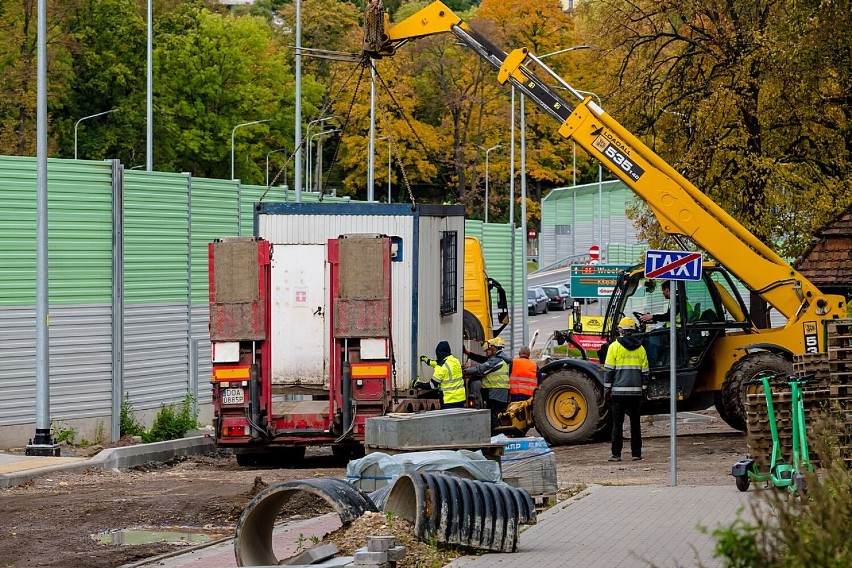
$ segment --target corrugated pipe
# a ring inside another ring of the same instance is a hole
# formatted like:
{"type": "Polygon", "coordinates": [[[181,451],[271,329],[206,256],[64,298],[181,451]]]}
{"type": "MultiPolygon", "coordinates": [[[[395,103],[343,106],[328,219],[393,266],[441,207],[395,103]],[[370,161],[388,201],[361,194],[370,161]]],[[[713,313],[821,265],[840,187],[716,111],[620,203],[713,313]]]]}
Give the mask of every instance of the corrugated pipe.
{"type": "Polygon", "coordinates": [[[305,492],[319,496],[332,506],[338,514],[343,525],[347,525],[368,511],[374,512],[378,511],[372,501],[362,492],[343,480],[334,478],[321,478],[277,483],[268,487],[256,495],[248,504],[241,515],[236,527],[236,534],[234,543],[237,566],[269,566],[278,565],[279,561],[275,556],[272,545],[272,534],[275,521],[284,504],[295,494],[305,492]]]}
{"type": "Polygon", "coordinates": [[[519,524],[532,524],[536,522],[535,506],[527,491],[502,484],[498,484],[460,478],[456,476],[416,472],[403,474],[394,482],[384,505],[384,511],[394,513],[412,523],[415,528],[415,536],[421,540],[435,540],[439,542],[498,552],[513,552],[517,550],[519,524]]]}

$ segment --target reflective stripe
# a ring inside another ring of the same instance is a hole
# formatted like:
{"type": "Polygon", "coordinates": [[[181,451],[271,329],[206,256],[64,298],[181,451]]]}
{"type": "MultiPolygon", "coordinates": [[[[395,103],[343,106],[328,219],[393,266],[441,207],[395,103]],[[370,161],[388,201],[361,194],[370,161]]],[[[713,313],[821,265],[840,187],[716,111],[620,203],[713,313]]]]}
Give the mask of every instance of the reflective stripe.
{"type": "Polygon", "coordinates": [[[509,390],[510,394],[518,394],[532,396],[537,386],[537,365],[532,361],[527,358],[518,358],[513,360],[511,375],[509,379],[509,390]]]}
{"type": "Polygon", "coordinates": [[[505,361],[501,361],[501,365],[494,371],[486,375],[483,379],[482,384],[482,388],[493,389],[509,389],[509,366],[505,361]]]}
{"type": "Polygon", "coordinates": [[[462,367],[458,359],[451,355],[446,358],[444,363],[441,367],[437,367],[434,376],[440,383],[443,401],[446,404],[461,402],[465,400],[466,396],[464,384],[462,367]]]}

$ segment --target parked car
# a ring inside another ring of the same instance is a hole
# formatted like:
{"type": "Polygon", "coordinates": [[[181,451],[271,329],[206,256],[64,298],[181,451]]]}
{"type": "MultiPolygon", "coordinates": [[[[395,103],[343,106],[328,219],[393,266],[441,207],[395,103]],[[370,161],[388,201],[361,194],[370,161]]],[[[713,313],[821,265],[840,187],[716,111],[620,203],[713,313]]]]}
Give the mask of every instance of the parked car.
{"type": "Polygon", "coordinates": [[[570,292],[566,286],[562,285],[558,285],[554,286],[543,286],[542,288],[548,297],[548,308],[562,311],[567,310],[571,307],[572,303],[570,292]]]}
{"type": "Polygon", "coordinates": [[[545,314],[548,312],[548,296],[541,287],[536,287],[532,288],[529,288],[527,292],[528,302],[528,309],[529,315],[535,315],[540,313],[545,314]]]}

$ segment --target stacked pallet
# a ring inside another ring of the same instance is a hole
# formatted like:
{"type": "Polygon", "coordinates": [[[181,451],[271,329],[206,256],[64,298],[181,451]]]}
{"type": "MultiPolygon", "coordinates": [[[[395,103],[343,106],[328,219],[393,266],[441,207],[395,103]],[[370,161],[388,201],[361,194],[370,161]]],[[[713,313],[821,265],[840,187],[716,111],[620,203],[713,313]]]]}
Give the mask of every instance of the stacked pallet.
{"type": "MultiPolygon", "coordinates": [[[[817,433],[822,432],[828,424],[840,424],[842,428],[838,442],[843,457],[848,463],[852,462],[852,372],[852,320],[832,320],[826,327],[828,351],[823,353],[804,354],[794,357],[794,371],[797,376],[813,376],[813,380],[802,389],[811,459],[817,465],[820,459],[813,448],[817,433]]],[[[765,396],[761,385],[749,386],[745,402],[748,432],[747,439],[750,456],[757,461],[761,470],[766,470],[771,459],[772,438],[765,396]]],[[[772,388],[772,397],[782,456],[789,464],[792,445],[791,396],[789,387],[779,385],[772,388]]]]}

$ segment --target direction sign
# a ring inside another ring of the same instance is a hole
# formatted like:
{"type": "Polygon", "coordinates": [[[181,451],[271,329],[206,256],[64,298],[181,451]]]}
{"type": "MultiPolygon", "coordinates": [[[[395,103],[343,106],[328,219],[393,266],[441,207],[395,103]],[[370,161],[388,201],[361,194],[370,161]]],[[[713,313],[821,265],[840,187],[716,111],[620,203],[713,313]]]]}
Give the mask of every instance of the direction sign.
{"type": "Polygon", "coordinates": [[[702,256],[700,252],[679,251],[647,250],[645,258],[645,277],[651,279],[660,279],[694,281],[701,280],[702,266],[702,256]]]}
{"type": "Polygon", "coordinates": [[[598,246],[596,245],[591,245],[588,252],[590,259],[594,260],[598,260],[600,257],[600,250],[598,246]]]}
{"type": "Polygon", "coordinates": [[[629,269],[629,265],[606,265],[574,264],[570,266],[571,280],[571,298],[608,298],[614,289],[619,272],[629,269]]]}

